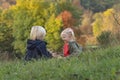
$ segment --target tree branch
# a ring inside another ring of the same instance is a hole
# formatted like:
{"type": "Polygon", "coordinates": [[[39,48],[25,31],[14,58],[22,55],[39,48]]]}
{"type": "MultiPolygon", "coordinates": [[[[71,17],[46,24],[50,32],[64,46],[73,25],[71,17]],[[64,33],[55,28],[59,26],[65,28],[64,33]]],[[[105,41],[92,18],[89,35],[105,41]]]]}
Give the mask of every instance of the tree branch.
{"type": "Polygon", "coordinates": [[[119,21],[115,15],[115,13],[112,13],[114,19],[118,25],[120,25],[119,21]]]}

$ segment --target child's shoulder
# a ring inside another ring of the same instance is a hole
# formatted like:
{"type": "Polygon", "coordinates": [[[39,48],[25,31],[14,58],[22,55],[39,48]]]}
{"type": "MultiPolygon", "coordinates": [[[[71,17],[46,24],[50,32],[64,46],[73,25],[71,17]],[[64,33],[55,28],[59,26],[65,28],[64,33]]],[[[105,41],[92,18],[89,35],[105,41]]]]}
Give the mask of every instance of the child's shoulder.
{"type": "Polygon", "coordinates": [[[75,41],[69,41],[69,46],[76,46],[77,42],[75,41]]]}
{"type": "Polygon", "coordinates": [[[69,41],[69,44],[77,44],[77,42],[75,41],[69,41]]]}
{"type": "Polygon", "coordinates": [[[69,46],[74,47],[79,47],[77,48],[82,47],[80,44],[75,41],[70,41],[69,44],[69,46]]]}

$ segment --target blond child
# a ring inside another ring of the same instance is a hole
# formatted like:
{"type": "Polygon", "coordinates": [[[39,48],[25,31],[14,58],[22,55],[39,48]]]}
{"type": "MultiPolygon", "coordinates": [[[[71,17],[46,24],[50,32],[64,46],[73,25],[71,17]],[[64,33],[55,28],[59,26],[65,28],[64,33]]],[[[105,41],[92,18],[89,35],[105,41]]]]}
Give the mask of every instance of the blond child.
{"type": "Polygon", "coordinates": [[[75,36],[73,30],[71,28],[68,28],[64,29],[61,33],[61,37],[64,42],[63,51],[64,57],[66,57],[70,55],[77,55],[82,52],[82,47],[79,45],[78,44],[75,39],[75,36]]]}
{"type": "Polygon", "coordinates": [[[30,39],[27,40],[27,46],[26,50],[27,50],[25,57],[26,62],[27,61],[33,59],[38,59],[44,57],[51,58],[52,57],[51,53],[48,52],[46,48],[47,43],[43,40],[46,34],[46,30],[41,26],[33,26],[30,33],[30,39]]]}

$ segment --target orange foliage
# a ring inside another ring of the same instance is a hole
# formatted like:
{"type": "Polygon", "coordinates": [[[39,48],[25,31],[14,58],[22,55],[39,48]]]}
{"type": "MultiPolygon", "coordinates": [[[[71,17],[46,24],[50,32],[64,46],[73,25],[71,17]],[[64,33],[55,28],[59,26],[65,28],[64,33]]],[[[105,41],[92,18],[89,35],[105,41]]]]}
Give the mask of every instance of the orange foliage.
{"type": "Polygon", "coordinates": [[[62,18],[63,23],[64,27],[62,28],[65,28],[73,26],[74,20],[72,16],[71,12],[64,10],[66,11],[61,12],[59,16],[58,17],[58,18],[62,18]]]}

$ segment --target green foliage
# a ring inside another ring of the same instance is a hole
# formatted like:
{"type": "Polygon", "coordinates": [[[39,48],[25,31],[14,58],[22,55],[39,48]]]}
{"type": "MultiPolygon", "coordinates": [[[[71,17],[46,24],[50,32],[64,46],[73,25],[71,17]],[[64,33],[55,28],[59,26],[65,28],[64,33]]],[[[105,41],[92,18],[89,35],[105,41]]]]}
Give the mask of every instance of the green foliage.
{"type": "Polygon", "coordinates": [[[16,0],[16,4],[11,6],[6,10],[0,10],[1,13],[0,14],[0,46],[1,44],[0,48],[3,49],[2,47],[5,47],[4,51],[9,49],[9,50],[13,51],[13,47],[15,53],[20,53],[24,54],[26,50],[26,42],[29,37],[31,27],[37,25],[43,26],[46,30],[47,28],[48,36],[47,34],[46,39],[48,43],[48,48],[49,48],[56,51],[61,48],[62,42],[61,44],[60,34],[59,36],[62,26],[62,21],[56,18],[62,11],[67,9],[67,10],[71,11],[74,16],[74,18],[79,19],[77,18],[81,16],[80,15],[81,11],[76,8],[72,5],[73,6],[68,6],[71,5],[70,0],[69,2],[62,0],[55,2],[52,0],[16,0]],[[52,37],[51,35],[51,31],[53,31],[52,33],[52,37]]]}
{"type": "Polygon", "coordinates": [[[78,57],[65,58],[61,59],[56,59],[42,60],[33,62],[29,62],[25,64],[25,63],[21,61],[9,62],[0,62],[0,80],[119,80],[120,78],[120,73],[119,75],[120,67],[120,63],[119,65],[120,57],[120,46],[116,46],[118,47],[115,47],[104,49],[97,50],[93,52],[89,52],[83,53],[78,57]]]}
{"type": "Polygon", "coordinates": [[[14,47],[14,50],[15,48],[17,52],[25,53],[25,47],[26,45],[25,44],[30,33],[30,30],[33,24],[33,20],[30,14],[27,10],[18,10],[20,11],[16,11],[14,15],[13,31],[13,36],[15,39],[13,43],[14,47]]]}
{"type": "MultiPolygon", "coordinates": [[[[19,52],[21,53],[25,53],[26,42],[29,36],[31,27],[32,27],[33,24],[34,26],[37,21],[39,17],[37,17],[37,15],[36,10],[39,7],[37,6],[38,7],[34,6],[37,8],[35,10],[32,3],[31,5],[30,3],[34,1],[32,0],[28,2],[27,0],[20,0],[22,1],[17,0],[17,4],[11,8],[13,12],[14,16],[13,14],[14,19],[13,28],[13,36],[15,39],[13,43],[14,47],[15,50],[16,48],[16,52],[19,53],[19,52]],[[29,10],[30,9],[32,10],[29,10]]],[[[37,3],[36,4],[35,2],[33,3],[37,5],[37,3]]]]}
{"type": "Polygon", "coordinates": [[[79,9],[72,4],[70,0],[60,0],[62,1],[58,1],[57,4],[57,9],[58,7],[57,12],[60,13],[66,10],[67,11],[71,12],[74,18],[75,18],[79,19],[81,16],[82,12],[83,11],[79,9]],[[70,5],[71,5],[71,6],[70,7],[70,5]]]}
{"type": "Polygon", "coordinates": [[[12,18],[12,14],[10,10],[2,10],[0,14],[0,50],[3,51],[7,51],[12,52],[13,48],[12,44],[13,40],[12,31],[12,22],[13,24],[12,18]]]}
{"type": "Polygon", "coordinates": [[[82,10],[77,7],[73,5],[71,0],[58,0],[57,3],[55,1],[57,9],[57,14],[61,14],[59,13],[66,11],[72,12],[71,13],[73,17],[76,21],[75,20],[73,27],[75,24],[75,26],[80,24],[81,20],[80,22],[81,18],[80,20],[82,14],[82,10]]]}
{"type": "Polygon", "coordinates": [[[47,32],[48,36],[47,36],[46,40],[49,41],[50,41],[48,45],[48,47],[52,49],[53,50],[55,50],[59,48],[60,46],[60,44],[56,44],[56,42],[60,43],[60,39],[59,35],[60,31],[59,29],[60,29],[59,27],[61,26],[61,22],[60,20],[56,20],[55,17],[56,17],[55,15],[53,19],[52,17],[54,16],[51,17],[51,15],[52,15],[56,12],[56,8],[54,4],[54,3],[42,0],[41,1],[29,0],[30,1],[26,0],[17,0],[17,4],[14,6],[10,8],[13,10],[14,14],[13,32],[13,36],[15,39],[13,43],[14,47],[14,49],[15,49],[17,53],[22,53],[24,54],[25,52],[26,42],[29,37],[31,27],[34,25],[39,25],[45,27],[47,29],[53,30],[54,28],[53,34],[52,32],[53,36],[54,37],[48,37],[51,33],[47,32]],[[53,41],[55,42],[56,46],[51,46],[53,45],[53,41]],[[50,26],[51,28],[48,27],[50,26]],[[57,35],[57,39],[56,37],[57,35]]]}
{"type": "Polygon", "coordinates": [[[47,21],[45,25],[45,27],[47,31],[46,39],[48,43],[48,48],[55,51],[59,51],[62,49],[60,49],[62,45],[61,42],[60,34],[62,26],[61,20],[56,18],[55,17],[54,13],[47,21]]]}
{"type": "Polygon", "coordinates": [[[115,4],[120,2],[120,0],[79,0],[81,1],[81,5],[86,9],[92,10],[94,12],[99,12],[104,11],[109,8],[110,8],[115,4]]]}
{"type": "Polygon", "coordinates": [[[109,31],[103,31],[97,38],[98,42],[102,45],[108,45],[110,42],[111,37],[110,39],[111,32],[109,31]]]}

